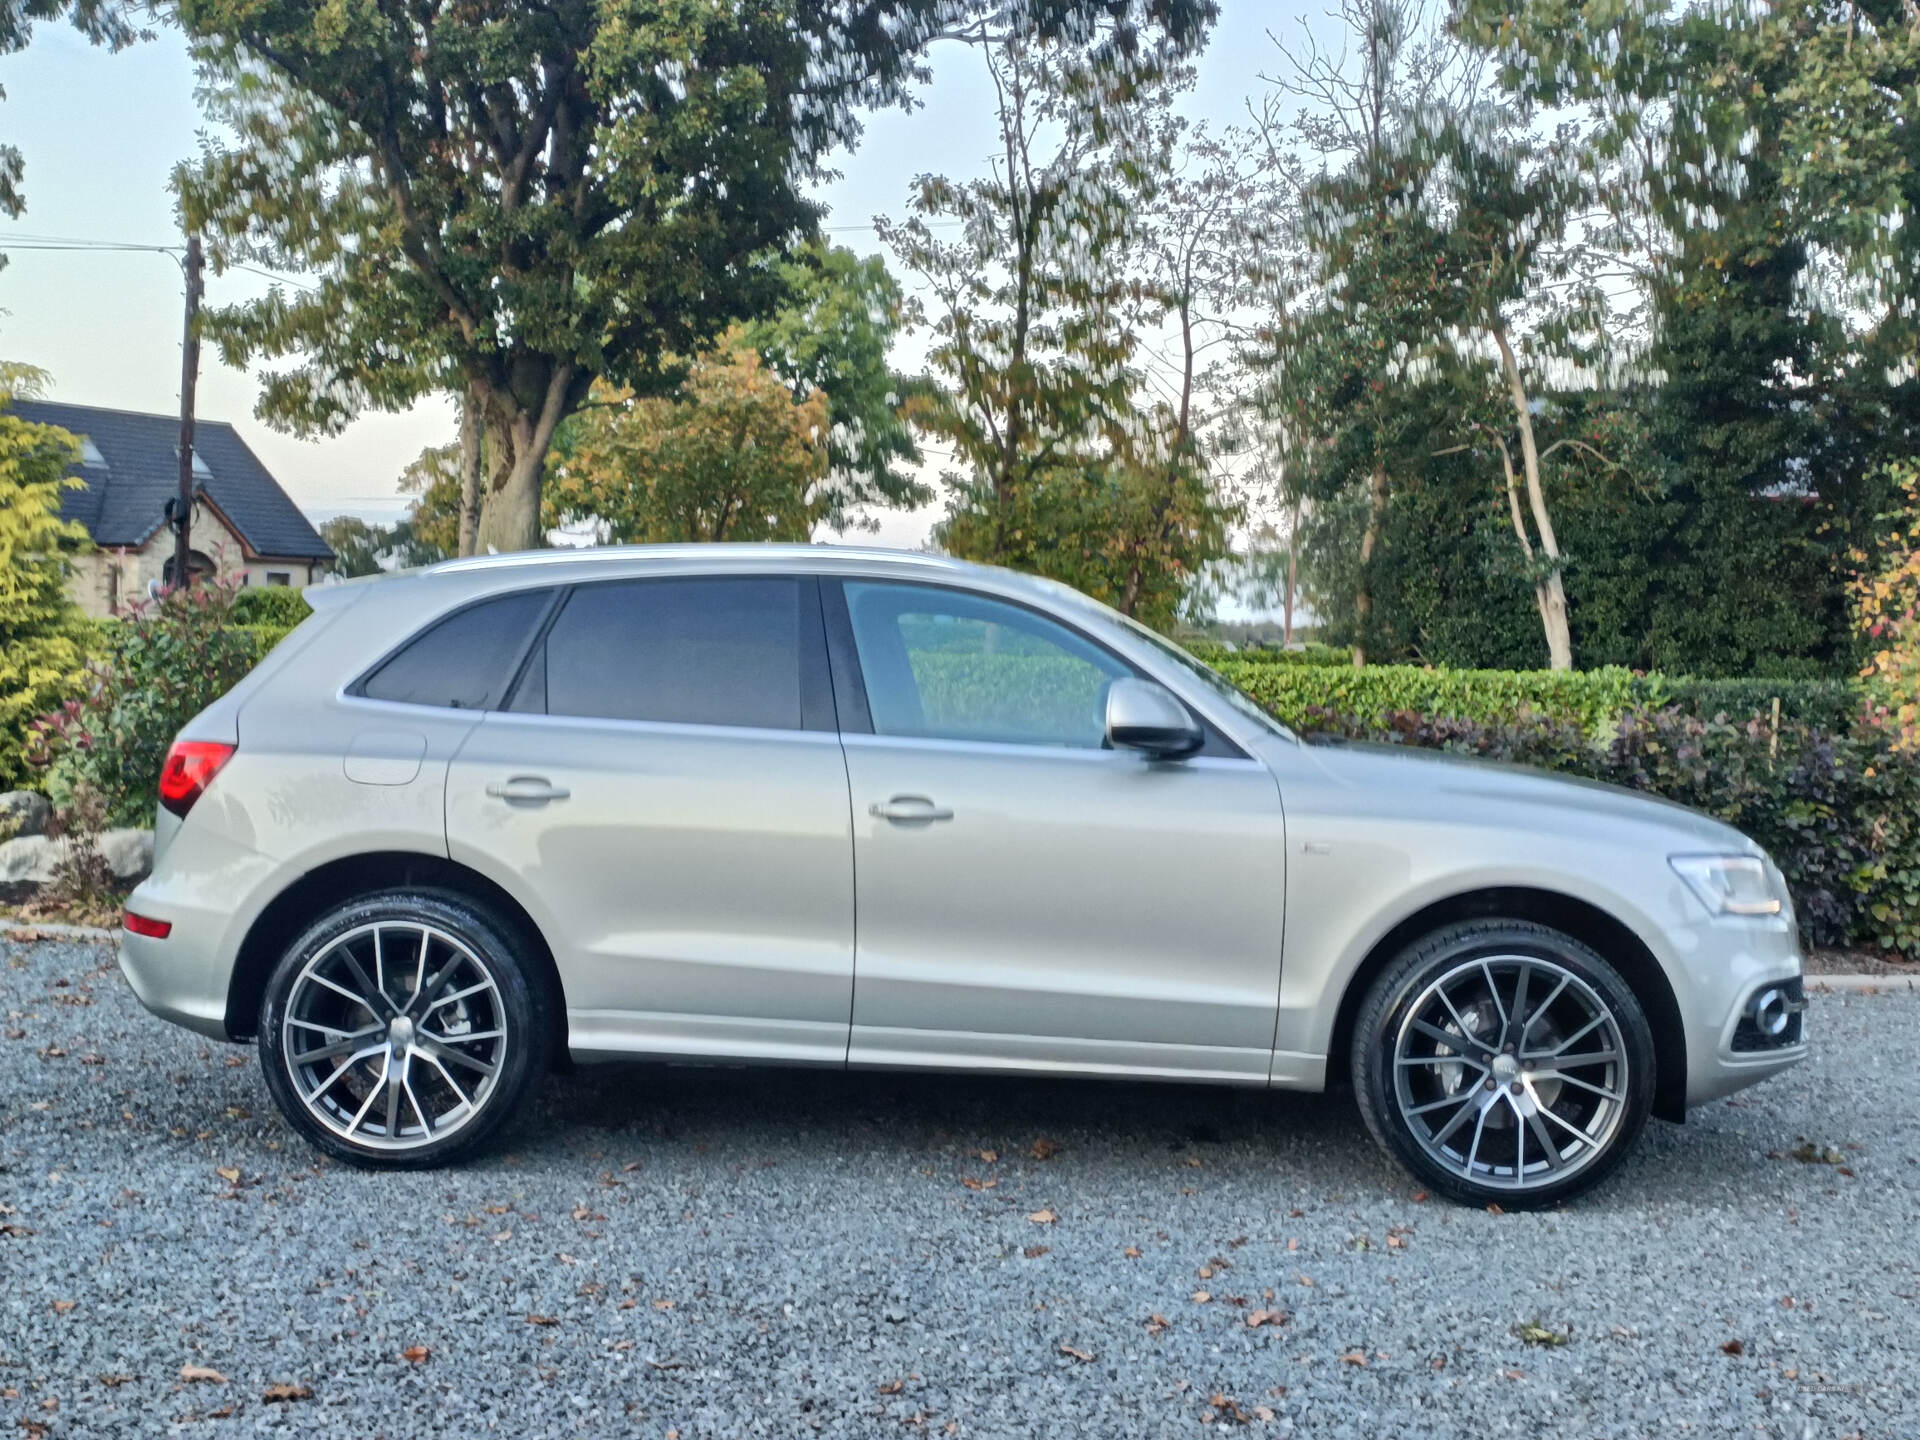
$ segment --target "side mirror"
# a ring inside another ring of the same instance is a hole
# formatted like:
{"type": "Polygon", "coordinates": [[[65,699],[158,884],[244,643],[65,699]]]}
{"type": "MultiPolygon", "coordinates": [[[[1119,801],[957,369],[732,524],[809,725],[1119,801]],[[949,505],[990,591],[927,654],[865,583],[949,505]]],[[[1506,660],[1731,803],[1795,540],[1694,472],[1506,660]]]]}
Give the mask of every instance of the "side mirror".
{"type": "Polygon", "coordinates": [[[1205,743],[1204,732],[1186,707],[1169,690],[1154,682],[1132,677],[1116,679],[1110,686],[1106,703],[1105,734],[1112,747],[1138,750],[1155,759],[1181,759],[1198,752],[1205,743]]]}

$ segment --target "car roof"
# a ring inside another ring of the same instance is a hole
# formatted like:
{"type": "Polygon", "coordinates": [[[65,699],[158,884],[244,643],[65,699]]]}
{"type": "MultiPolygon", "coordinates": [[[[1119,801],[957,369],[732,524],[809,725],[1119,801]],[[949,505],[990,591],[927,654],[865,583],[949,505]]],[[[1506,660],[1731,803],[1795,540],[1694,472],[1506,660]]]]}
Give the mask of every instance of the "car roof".
{"type": "Polygon", "coordinates": [[[657,567],[661,574],[765,573],[769,569],[801,573],[962,582],[967,586],[1096,613],[1105,608],[1077,590],[1050,579],[930,553],[881,547],[822,544],[724,543],[584,546],[469,557],[312,587],[304,593],[316,610],[346,603],[370,585],[404,587],[411,592],[465,599],[521,584],[598,582],[645,574],[657,567]]]}
{"type": "Polygon", "coordinates": [[[800,543],[723,543],[653,544],[567,547],[451,559],[428,566],[418,573],[430,575],[476,571],[506,571],[562,565],[700,561],[718,567],[766,565],[769,561],[799,563],[809,568],[864,567],[876,564],[988,574],[1010,573],[936,554],[883,547],[800,543]]]}

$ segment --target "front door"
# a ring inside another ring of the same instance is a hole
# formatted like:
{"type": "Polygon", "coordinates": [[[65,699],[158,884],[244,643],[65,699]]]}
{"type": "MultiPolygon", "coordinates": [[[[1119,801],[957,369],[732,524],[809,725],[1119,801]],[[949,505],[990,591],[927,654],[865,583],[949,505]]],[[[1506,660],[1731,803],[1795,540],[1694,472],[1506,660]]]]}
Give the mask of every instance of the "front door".
{"type": "Polygon", "coordinates": [[[841,1064],[846,1054],[853,962],[853,881],[847,779],[833,718],[817,592],[812,579],[776,576],[664,578],[576,586],[528,660],[507,709],[487,714],[456,757],[448,778],[447,820],[450,856],[495,877],[542,912],[533,916],[552,946],[567,997],[569,1044],[574,1053],[704,1055],[841,1064]]]}
{"type": "Polygon", "coordinates": [[[855,1064],[958,1066],[1266,1082],[1273,1040],[1281,951],[1284,884],[1283,817],[1273,775],[1218,736],[1199,757],[1167,764],[1103,747],[1105,687],[1133,667],[1082,634],[1019,604],[954,587],[850,580],[826,592],[853,812],[858,931],[850,1061],[855,1064]]]}

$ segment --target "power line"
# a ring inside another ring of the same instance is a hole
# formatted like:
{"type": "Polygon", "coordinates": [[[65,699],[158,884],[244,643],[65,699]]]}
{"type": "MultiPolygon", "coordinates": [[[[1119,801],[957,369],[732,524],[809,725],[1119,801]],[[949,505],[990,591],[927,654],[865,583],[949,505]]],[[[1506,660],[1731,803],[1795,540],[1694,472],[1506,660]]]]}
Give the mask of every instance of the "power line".
{"type": "MultiPolygon", "coordinates": [[[[0,253],[156,253],[178,258],[185,256],[185,244],[159,244],[26,234],[14,236],[0,236],[0,253]]],[[[277,272],[243,262],[227,262],[223,269],[244,272],[304,290],[317,290],[317,286],[282,272],[277,272]]]]}

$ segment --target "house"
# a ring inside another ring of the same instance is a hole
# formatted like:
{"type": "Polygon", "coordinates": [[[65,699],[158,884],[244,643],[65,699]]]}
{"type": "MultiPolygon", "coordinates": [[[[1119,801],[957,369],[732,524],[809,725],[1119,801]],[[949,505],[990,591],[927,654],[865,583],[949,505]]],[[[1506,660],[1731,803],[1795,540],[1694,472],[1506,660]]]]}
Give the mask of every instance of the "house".
{"type": "MultiPolygon", "coordinates": [[[[175,540],[165,521],[165,505],[178,493],[178,417],[22,399],[9,406],[21,418],[66,429],[82,441],[83,459],[71,471],[86,487],[64,493],[62,515],[83,525],[98,549],[76,559],[71,587],[75,599],[89,616],[110,616],[172,580],[175,540]]],[[[333,563],[333,552],[229,423],[200,421],[196,425],[193,464],[196,498],[191,525],[191,573],[237,579],[241,584],[304,587],[318,580],[333,563]]]]}

